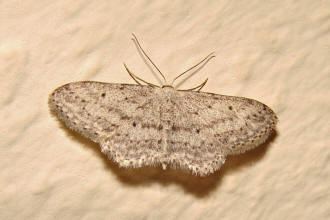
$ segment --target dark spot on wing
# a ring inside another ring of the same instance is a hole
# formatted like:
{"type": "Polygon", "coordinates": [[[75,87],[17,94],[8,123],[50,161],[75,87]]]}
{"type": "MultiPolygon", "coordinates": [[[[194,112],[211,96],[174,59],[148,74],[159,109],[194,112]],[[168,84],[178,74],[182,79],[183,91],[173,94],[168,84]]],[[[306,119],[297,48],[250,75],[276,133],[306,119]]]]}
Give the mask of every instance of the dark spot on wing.
{"type": "Polygon", "coordinates": [[[101,96],[104,98],[106,95],[106,93],[102,93],[101,96]]]}

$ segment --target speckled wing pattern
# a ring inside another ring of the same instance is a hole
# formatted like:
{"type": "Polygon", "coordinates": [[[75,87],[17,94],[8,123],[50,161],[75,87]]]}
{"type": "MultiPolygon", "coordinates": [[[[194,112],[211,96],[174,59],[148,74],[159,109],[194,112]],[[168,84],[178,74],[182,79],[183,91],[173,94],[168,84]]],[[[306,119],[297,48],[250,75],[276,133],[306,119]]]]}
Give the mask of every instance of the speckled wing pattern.
{"type": "Polygon", "coordinates": [[[178,167],[190,170],[194,173],[203,176],[214,172],[224,163],[227,155],[241,153],[253,148],[262,143],[269,137],[277,122],[277,117],[269,107],[257,101],[246,98],[191,91],[178,91],[171,87],[158,88],[146,85],[118,84],[85,81],[67,84],[55,90],[49,97],[49,106],[63,122],[71,129],[100,144],[101,151],[116,162],[122,167],[136,167],[157,165],[178,167]]]}

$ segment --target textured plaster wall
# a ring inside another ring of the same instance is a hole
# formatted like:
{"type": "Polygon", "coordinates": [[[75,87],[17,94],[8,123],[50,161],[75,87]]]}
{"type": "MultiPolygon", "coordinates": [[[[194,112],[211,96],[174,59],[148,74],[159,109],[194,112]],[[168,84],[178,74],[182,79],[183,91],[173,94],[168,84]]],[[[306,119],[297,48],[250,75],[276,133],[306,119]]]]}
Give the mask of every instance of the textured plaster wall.
{"type": "Polygon", "coordinates": [[[310,0],[296,1],[176,1],[95,1],[81,0],[71,1],[12,0],[0,2],[0,219],[270,219],[330,219],[330,63],[330,2],[310,0]],[[245,154],[228,158],[224,166],[213,175],[202,179],[180,171],[145,168],[134,170],[120,169],[100,152],[97,145],[70,131],[49,112],[47,102],[48,94],[58,86],[72,81],[87,80],[133,83],[121,64],[125,61],[134,72],[153,83],[158,83],[141,59],[131,39],[131,32],[135,32],[146,50],[170,80],[209,53],[215,51],[217,56],[197,74],[186,82],[181,88],[193,87],[205,79],[210,79],[203,91],[249,97],[264,102],[276,112],[280,120],[275,135],[265,144],[245,154]]]}

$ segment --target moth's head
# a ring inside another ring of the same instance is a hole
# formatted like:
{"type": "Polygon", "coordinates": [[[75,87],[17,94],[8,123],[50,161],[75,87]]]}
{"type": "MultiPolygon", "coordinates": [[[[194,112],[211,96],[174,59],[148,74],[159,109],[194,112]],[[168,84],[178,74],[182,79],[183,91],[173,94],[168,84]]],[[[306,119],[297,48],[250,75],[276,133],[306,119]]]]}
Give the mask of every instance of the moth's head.
{"type": "Polygon", "coordinates": [[[163,85],[162,84],[161,88],[175,88],[171,85],[167,84],[163,85]]]}

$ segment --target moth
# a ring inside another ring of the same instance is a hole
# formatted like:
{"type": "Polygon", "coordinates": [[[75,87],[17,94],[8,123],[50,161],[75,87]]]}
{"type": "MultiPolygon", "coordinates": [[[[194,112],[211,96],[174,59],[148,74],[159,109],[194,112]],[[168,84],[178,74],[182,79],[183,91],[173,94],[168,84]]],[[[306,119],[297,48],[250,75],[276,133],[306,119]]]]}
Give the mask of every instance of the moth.
{"type": "Polygon", "coordinates": [[[165,169],[169,166],[189,170],[194,174],[202,176],[209,175],[219,169],[225,161],[227,155],[242,153],[255,147],[266,141],[276,126],[278,120],[276,114],[266,105],[253,99],[202,92],[200,91],[206,83],[208,79],[192,89],[180,90],[173,83],[180,77],[208,62],[214,55],[210,54],[197,64],[177,76],[171,83],[167,83],[163,74],[145,52],[133,33],[133,40],[142,54],[158,72],[164,81],[161,86],[149,83],[131,72],[124,63],[125,69],[137,84],[123,84],[89,81],[71,82],[56,89],[49,96],[49,107],[67,127],[99,144],[102,152],[121,167],[130,168],[136,168],[144,166],[155,166],[160,165],[165,169]]]}

